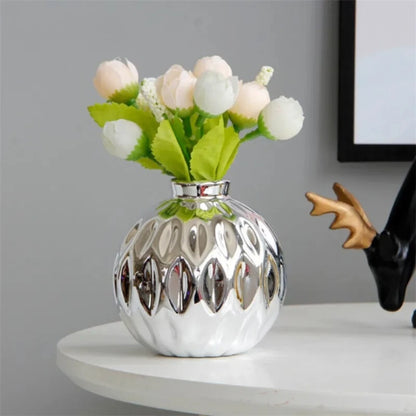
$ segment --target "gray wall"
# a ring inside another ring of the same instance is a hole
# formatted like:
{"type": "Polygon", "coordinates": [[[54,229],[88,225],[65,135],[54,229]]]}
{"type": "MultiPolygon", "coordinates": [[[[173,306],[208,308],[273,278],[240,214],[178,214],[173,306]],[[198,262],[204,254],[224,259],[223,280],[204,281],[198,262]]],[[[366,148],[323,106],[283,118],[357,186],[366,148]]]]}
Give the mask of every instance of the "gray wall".
{"type": "MultiPolygon", "coordinates": [[[[149,215],[156,203],[170,195],[169,178],[108,156],[100,143],[100,132],[87,113],[86,106],[100,100],[92,85],[92,78],[99,61],[125,55],[137,65],[142,76],[158,75],[175,62],[191,69],[196,58],[217,53],[225,57],[236,73],[246,80],[253,78],[261,65],[268,64],[278,68],[270,87],[272,96],[285,95],[295,97],[302,103],[306,117],[304,129],[296,139],[281,144],[261,139],[244,145],[228,176],[232,181],[232,194],[263,214],[276,230],[285,250],[289,274],[287,303],[346,302],[376,301],[375,287],[362,252],[341,250],[341,245],[347,235],[346,231],[329,232],[330,217],[312,218],[307,215],[311,207],[302,194],[309,189],[330,196],[332,181],[340,181],[357,195],[377,228],[383,227],[393,200],[408,167],[409,163],[377,163],[341,164],[336,161],[337,119],[337,3],[329,1],[245,2],[108,2],[85,1],[27,2],[2,2],[2,132],[2,187],[1,386],[3,415],[166,414],[158,411],[123,404],[87,393],[72,384],[55,366],[55,344],[61,337],[76,330],[118,319],[111,292],[110,276],[114,254],[121,239],[132,223],[142,215],[149,215]]],[[[408,298],[415,299],[413,281],[408,298]]]]}

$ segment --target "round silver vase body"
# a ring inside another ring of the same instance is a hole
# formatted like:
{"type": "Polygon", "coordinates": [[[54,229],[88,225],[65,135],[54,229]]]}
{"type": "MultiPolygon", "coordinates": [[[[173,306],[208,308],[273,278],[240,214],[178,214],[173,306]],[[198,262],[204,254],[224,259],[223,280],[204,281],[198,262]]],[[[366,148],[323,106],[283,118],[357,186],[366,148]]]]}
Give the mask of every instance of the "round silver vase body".
{"type": "Polygon", "coordinates": [[[256,345],[273,325],[284,299],[286,288],[286,276],[281,248],[275,235],[261,216],[243,204],[228,196],[229,181],[207,183],[173,183],[174,198],[161,204],[156,216],[146,221],[140,220],[129,232],[123,242],[114,264],[114,291],[121,318],[133,336],[141,343],[164,355],[187,357],[200,357],[230,355],[244,352],[256,345]]]}

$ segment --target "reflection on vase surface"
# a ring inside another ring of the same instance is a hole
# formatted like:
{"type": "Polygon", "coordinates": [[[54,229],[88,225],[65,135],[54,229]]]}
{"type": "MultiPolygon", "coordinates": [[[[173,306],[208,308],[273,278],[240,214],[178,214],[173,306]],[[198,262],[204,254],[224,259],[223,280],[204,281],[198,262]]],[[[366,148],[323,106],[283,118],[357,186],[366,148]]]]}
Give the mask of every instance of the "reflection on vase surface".
{"type": "Polygon", "coordinates": [[[156,216],[146,221],[140,220],[128,233],[116,258],[114,270],[114,291],[121,318],[134,337],[140,342],[164,355],[189,356],[214,356],[235,354],[248,350],[259,342],[270,328],[277,317],[286,292],[286,277],[281,248],[274,234],[261,216],[243,204],[231,198],[228,194],[229,182],[223,181],[214,183],[186,184],[173,183],[174,199],[166,201],[159,206],[156,216]]]}

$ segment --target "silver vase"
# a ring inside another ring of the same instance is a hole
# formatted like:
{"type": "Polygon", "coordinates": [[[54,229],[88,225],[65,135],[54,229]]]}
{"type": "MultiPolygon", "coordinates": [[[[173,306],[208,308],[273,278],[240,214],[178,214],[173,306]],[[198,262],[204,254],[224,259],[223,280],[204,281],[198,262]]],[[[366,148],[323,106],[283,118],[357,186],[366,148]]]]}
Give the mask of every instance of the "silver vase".
{"type": "Polygon", "coordinates": [[[203,183],[185,183],[173,182],[173,199],[166,201],[159,206],[157,215],[146,221],[140,220],[128,233],[115,260],[114,271],[114,292],[121,318],[133,336],[141,343],[164,355],[187,357],[200,357],[230,355],[244,352],[256,345],[273,325],[284,299],[286,288],[286,276],[281,248],[275,235],[262,217],[247,206],[231,198],[228,193],[229,181],[203,183]]]}

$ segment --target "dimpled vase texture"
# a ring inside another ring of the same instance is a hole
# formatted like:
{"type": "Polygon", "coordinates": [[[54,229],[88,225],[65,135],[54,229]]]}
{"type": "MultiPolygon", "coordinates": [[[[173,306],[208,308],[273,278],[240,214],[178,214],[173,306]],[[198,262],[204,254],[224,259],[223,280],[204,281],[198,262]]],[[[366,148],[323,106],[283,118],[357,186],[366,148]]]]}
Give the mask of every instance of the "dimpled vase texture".
{"type": "Polygon", "coordinates": [[[187,357],[201,357],[230,355],[247,351],[258,343],[269,330],[278,316],[286,292],[286,276],[281,248],[273,232],[260,215],[228,195],[229,181],[206,183],[173,183],[174,198],[161,204],[156,216],[146,221],[140,220],[128,233],[116,258],[114,269],[114,291],[121,318],[130,332],[139,342],[164,355],[187,357]]]}

